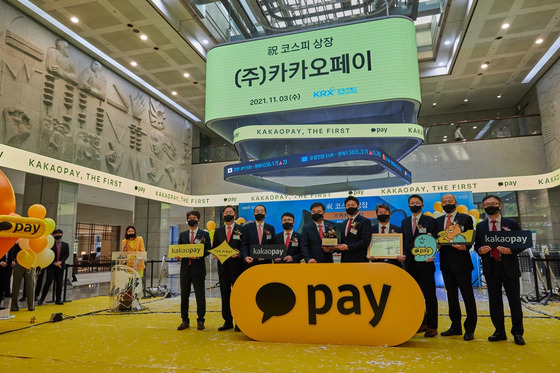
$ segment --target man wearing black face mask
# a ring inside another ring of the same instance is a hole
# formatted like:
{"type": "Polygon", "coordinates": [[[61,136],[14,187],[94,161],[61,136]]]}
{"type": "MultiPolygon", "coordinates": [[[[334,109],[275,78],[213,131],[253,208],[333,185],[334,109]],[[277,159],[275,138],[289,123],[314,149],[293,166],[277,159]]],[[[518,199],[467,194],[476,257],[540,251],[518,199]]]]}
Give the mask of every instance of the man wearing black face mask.
{"type": "Polygon", "coordinates": [[[293,214],[289,212],[285,212],[282,216],[282,222],[283,232],[276,234],[273,238],[271,244],[284,244],[287,249],[287,255],[282,259],[278,258],[274,260],[277,263],[299,263],[302,258],[300,247],[301,235],[293,230],[294,223],[295,219],[293,214]]]}
{"type": "Polygon", "coordinates": [[[344,204],[348,218],[343,224],[343,229],[341,237],[341,244],[334,246],[332,249],[341,251],[341,263],[354,262],[368,262],[367,254],[367,250],[371,241],[372,228],[370,220],[364,217],[358,213],[359,209],[359,200],[353,196],[348,196],[345,200],[344,204]]]}
{"type": "MultiPolygon", "coordinates": [[[[471,278],[474,267],[470,255],[470,251],[471,245],[452,244],[452,245],[440,245],[440,265],[448,298],[449,314],[451,321],[451,325],[449,329],[441,333],[442,336],[462,335],[461,316],[461,311],[458,293],[459,288],[465,304],[466,314],[467,316],[464,323],[465,332],[463,339],[467,341],[474,339],[474,331],[476,327],[477,319],[477,312],[471,278]]],[[[441,199],[442,207],[446,214],[437,218],[436,221],[438,233],[446,230],[450,224],[458,224],[463,232],[473,229],[473,222],[470,216],[456,211],[457,203],[455,196],[452,194],[444,194],[441,199]]]]}
{"type": "Polygon", "coordinates": [[[423,198],[419,195],[415,194],[409,196],[408,201],[410,210],[412,215],[406,218],[401,222],[401,226],[403,237],[403,250],[405,255],[404,268],[416,281],[421,289],[425,300],[426,310],[424,321],[417,332],[425,332],[424,336],[429,338],[437,336],[438,319],[437,300],[434,273],[435,275],[435,266],[433,257],[424,262],[416,262],[412,253],[415,238],[422,234],[429,234],[437,239],[437,227],[435,221],[432,217],[422,214],[423,202],[423,198]]]}
{"type": "MultiPolygon", "coordinates": [[[[224,324],[217,331],[224,331],[233,328],[233,318],[231,313],[230,304],[231,289],[239,276],[243,271],[243,261],[239,253],[229,258],[222,264],[219,260],[217,261],[222,307],[222,316],[224,320],[224,324]]],[[[224,225],[215,230],[213,242],[213,249],[219,246],[225,241],[232,248],[239,252],[241,244],[241,233],[242,227],[235,222],[236,215],[236,209],[232,206],[226,206],[223,210],[223,215],[224,225]]]]}
{"type": "Polygon", "coordinates": [[[60,229],[55,229],[52,234],[55,239],[55,243],[51,249],[54,252],[55,256],[54,262],[46,268],[47,272],[46,282],[44,284],[41,298],[37,304],[42,305],[48,293],[50,286],[54,278],[55,304],[62,305],[63,303],[61,298],[62,292],[63,278],[65,263],[69,256],[69,245],[65,242],[62,241],[63,231],[60,229]]]}
{"type": "Polygon", "coordinates": [[[242,236],[241,252],[247,266],[250,266],[256,264],[265,263],[265,259],[259,259],[257,263],[250,255],[250,249],[252,245],[259,245],[270,244],[275,233],[274,226],[264,222],[266,215],[266,208],[262,205],[256,205],[254,211],[255,221],[244,225],[242,236]]]}
{"type": "Polygon", "coordinates": [[[300,245],[303,257],[306,263],[333,263],[332,252],[328,249],[323,249],[322,244],[322,238],[327,237],[328,227],[323,219],[325,211],[325,206],[320,202],[316,202],[311,205],[310,210],[313,221],[302,228],[301,241],[300,245]]]}
{"type": "MultiPolygon", "coordinates": [[[[372,234],[380,234],[401,233],[401,227],[390,223],[391,210],[389,205],[383,203],[376,205],[376,212],[378,223],[372,226],[372,234]]],[[[399,256],[395,259],[377,259],[374,257],[369,257],[367,258],[373,262],[386,262],[398,266],[402,268],[402,263],[405,259],[405,255],[399,256]]]]}
{"type": "Polygon", "coordinates": [[[484,232],[492,231],[511,231],[520,230],[519,222],[501,216],[502,203],[500,197],[493,195],[488,195],[483,198],[482,204],[487,216],[486,220],[479,222],[476,227],[476,235],[474,248],[482,259],[483,271],[487,284],[491,320],[495,328],[494,334],[487,338],[490,342],[495,342],[507,339],[505,328],[502,294],[502,285],[505,290],[510,309],[512,324],[511,332],[514,337],[514,342],[519,345],[524,345],[525,341],[523,337],[524,330],[523,325],[523,317],[520,298],[520,284],[519,279],[521,275],[519,267],[518,255],[526,249],[514,249],[501,246],[491,247],[487,245],[482,246],[484,232]]]}

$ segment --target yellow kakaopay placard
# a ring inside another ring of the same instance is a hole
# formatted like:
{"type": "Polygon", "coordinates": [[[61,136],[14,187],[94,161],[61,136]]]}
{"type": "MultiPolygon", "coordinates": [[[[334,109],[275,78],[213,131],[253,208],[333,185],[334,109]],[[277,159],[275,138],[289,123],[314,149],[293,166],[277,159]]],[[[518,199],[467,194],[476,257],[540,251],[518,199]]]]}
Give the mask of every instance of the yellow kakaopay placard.
{"type": "Polygon", "coordinates": [[[226,241],[223,241],[220,245],[215,248],[211,250],[209,250],[209,252],[217,257],[220,262],[220,263],[224,263],[226,260],[235,255],[239,254],[239,252],[231,247],[226,241]]]}
{"type": "Polygon", "coordinates": [[[183,258],[194,257],[204,257],[204,244],[178,244],[176,245],[170,245],[168,251],[168,257],[171,258],[179,257],[183,258]]]}
{"type": "Polygon", "coordinates": [[[0,215],[0,237],[14,237],[30,239],[40,238],[46,230],[46,224],[42,219],[23,217],[8,215],[0,215]]]}
{"type": "Polygon", "coordinates": [[[267,264],[253,267],[245,271],[236,281],[231,293],[231,309],[235,322],[247,336],[259,341],[278,342],[333,344],[379,345],[394,346],[405,342],[415,335],[423,320],[425,307],[422,293],[416,282],[408,273],[394,265],[383,263],[356,263],[330,264],[279,265],[267,264]]]}

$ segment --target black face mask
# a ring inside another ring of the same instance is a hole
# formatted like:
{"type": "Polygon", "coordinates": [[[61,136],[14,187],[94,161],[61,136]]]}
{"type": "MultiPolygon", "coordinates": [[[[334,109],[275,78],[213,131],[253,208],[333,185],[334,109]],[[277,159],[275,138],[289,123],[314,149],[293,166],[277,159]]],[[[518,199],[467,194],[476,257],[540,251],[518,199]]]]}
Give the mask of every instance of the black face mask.
{"type": "Polygon", "coordinates": [[[390,215],[386,214],[379,214],[381,215],[377,215],[378,220],[383,223],[385,223],[389,221],[390,217],[390,215]]]}
{"type": "Polygon", "coordinates": [[[358,208],[354,207],[350,207],[346,209],[346,213],[351,216],[355,215],[358,211],[358,208]]]}
{"type": "Polygon", "coordinates": [[[289,230],[293,228],[293,223],[285,222],[287,223],[283,223],[282,226],[284,230],[289,230]]]}
{"type": "Polygon", "coordinates": [[[412,213],[417,213],[421,211],[422,210],[422,206],[420,205],[413,205],[409,206],[409,208],[412,213]]]}
{"type": "Polygon", "coordinates": [[[52,236],[56,239],[54,240],[59,240],[63,237],[60,235],[56,235],[58,236],[52,236]]]}
{"type": "Polygon", "coordinates": [[[259,214],[255,214],[255,219],[258,221],[262,221],[265,217],[265,215],[261,213],[257,213],[259,214]]]}
{"type": "Polygon", "coordinates": [[[456,205],[454,204],[446,204],[448,205],[443,205],[442,207],[445,212],[449,214],[450,213],[451,213],[456,209],[456,205]]]}
{"type": "Polygon", "coordinates": [[[313,214],[312,213],[312,217],[313,221],[317,222],[322,220],[323,218],[323,214],[317,213],[313,214]]]}
{"type": "Polygon", "coordinates": [[[198,220],[190,219],[192,220],[188,220],[187,223],[190,227],[194,227],[198,225],[198,220]]]}
{"type": "Polygon", "coordinates": [[[223,219],[224,219],[225,222],[230,222],[234,220],[234,215],[225,215],[223,219]]]}
{"type": "Polygon", "coordinates": [[[496,215],[500,210],[499,206],[489,206],[485,208],[484,209],[487,215],[496,215]]]}

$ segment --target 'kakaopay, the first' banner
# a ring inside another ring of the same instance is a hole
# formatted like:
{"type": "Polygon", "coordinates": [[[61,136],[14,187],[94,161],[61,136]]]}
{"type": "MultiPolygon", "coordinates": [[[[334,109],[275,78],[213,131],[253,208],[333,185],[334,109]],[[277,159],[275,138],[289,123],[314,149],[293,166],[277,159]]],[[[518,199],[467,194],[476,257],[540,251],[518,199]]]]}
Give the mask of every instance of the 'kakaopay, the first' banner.
{"type": "Polygon", "coordinates": [[[415,28],[413,21],[403,17],[392,17],[384,19],[325,28],[312,31],[222,45],[209,51],[207,59],[206,121],[211,126],[210,122],[218,119],[248,116],[257,114],[381,101],[402,100],[420,102],[420,93],[415,28]]]}

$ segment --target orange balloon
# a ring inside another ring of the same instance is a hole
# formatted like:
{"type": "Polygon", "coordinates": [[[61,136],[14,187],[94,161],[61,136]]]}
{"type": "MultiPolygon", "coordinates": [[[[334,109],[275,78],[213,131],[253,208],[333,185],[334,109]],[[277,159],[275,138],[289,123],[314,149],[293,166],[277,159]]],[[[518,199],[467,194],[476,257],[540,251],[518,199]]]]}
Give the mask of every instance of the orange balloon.
{"type": "Polygon", "coordinates": [[[476,219],[479,219],[480,215],[479,211],[476,209],[470,209],[468,213],[476,219]]]}
{"type": "Polygon", "coordinates": [[[47,246],[48,241],[46,237],[45,236],[41,236],[41,237],[33,239],[29,239],[29,245],[32,251],[38,254],[39,253],[44,250],[47,246]]]}
{"type": "Polygon", "coordinates": [[[433,205],[434,212],[442,212],[443,210],[442,205],[440,201],[436,201],[433,205]]]}
{"type": "Polygon", "coordinates": [[[45,218],[46,214],[46,209],[43,205],[39,204],[35,204],[31,206],[30,206],[28,210],[28,216],[32,218],[43,219],[45,218]]]}
{"type": "Polygon", "coordinates": [[[0,257],[4,256],[4,254],[8,252],[11,248],[17,241],[19,237],[0,237],[0,257]]]}
{"type": "Polygon", "coordinates": [[[16,205],[15,194],[13,190],[12,186],[9,180],[4,173],[0,169],[0,215],[8,215],[11,213],[15,212],[16,205]]]}

